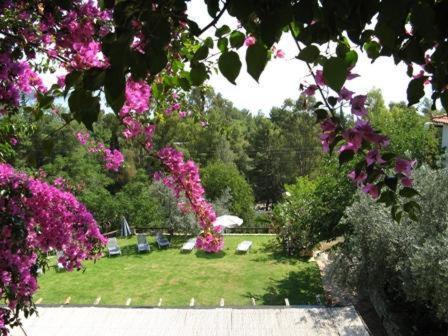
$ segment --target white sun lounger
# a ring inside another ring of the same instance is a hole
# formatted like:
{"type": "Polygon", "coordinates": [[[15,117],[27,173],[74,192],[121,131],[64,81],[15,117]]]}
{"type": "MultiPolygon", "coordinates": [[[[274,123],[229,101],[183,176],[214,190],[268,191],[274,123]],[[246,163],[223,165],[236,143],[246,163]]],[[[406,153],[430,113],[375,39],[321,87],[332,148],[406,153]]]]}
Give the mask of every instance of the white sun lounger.
{"type": "Polygon", "coordinates": [[[239,243],[236,249],[237,252],[248,252],[252,245],[252,241],[244,241],[240,243],[239,243]]]}
{"type": "Polygon", "coordinates": [[[147,235],[139,234],[137,236],[137,251],[140,252],[144,251],[149,252],[150,250],[150,246],[147,241],[146,236],[147,235]]]}
{"type": "Polygon", "coordinates": [[[185,242],[181,248],[181,251],[184,252],[188,252],[192,251],[195,246],[196,242],[196,238],[192,238],[185,242]]]}
{"type": "Polygon", "coordinates": [[[118,242],[116,238],[109,238],[107,242],[107,245],[109,256],[114,255],[121,255],[121,250],[118,244],[118,242]]]}

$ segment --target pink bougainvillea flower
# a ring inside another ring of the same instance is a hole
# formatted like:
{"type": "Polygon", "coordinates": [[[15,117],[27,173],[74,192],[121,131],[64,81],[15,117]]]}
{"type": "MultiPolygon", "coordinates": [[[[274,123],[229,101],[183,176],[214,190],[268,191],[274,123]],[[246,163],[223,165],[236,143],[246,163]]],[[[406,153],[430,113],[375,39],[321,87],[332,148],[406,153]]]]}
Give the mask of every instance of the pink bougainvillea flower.
{"type": "Polygon", "coordinates": [[[9,141],[12,146],[16,146],[18,143],[18,142],[17,138],[13,137],[9,139],[9,141]]]}
{"type": "Polygon", "coordinates": [[[358,74],[353,73],[349,72],[347,75],[347,80],[351,80],[356,78],[361,76],[358,74]]]}
{"type": "Polygon", "coordinates": [[[367,153],[366,160],[368,166],[369,166],[375,163],[382,164],[386,163],[386,161],[382,159],[379,150],[375,149],[372,149],[367,153]]]}
{"type": "Polygon", "coordinates": [[[357,116],[363,116],[367,115],[368,112],[365,106],[366,101],[367,97],[366,95],[357,95],[350,100],[351,108],[351,113],[357,116]]]}
{"type": "Polygon", "coordinates": [[[326,84],[324,79],[323,72],[322,70],[316,70],[315,79],[316,84],[319,86],[325,86],[326,84]]]}
{"type": "Polygon", "coordinates": [[[305,95],[310,96],[314,96],[317,89],[318,89],[317,85],[312,84],[308,86],[303,92],[305,95]]]}
{"type": "Polygon", "coordinates": [[[179,112],[179,116],[181,119],[185,119],[183,118],[187,117],[187,112],[185,111],[181,111],[179,112]]]}
{"type": "Polygon", "coordinates": [[[89,140],[90,136],[90,134],[88,133],[77,132],[76,135],[76,137],[80,144],[85,145],[86,145],[88,140],[89,140]]]}
{"type": "Polygon", "coordinates": [[[344,100],[348,101],[352,99],[354,92],[350,90],[349,91],[346,87],[342,87],[342,88],[339,93],[338,99],[337,99],[339,102],[343,100],[344,100]]]}
{"type": "Polygon", "coordinates": [[[273,57],[278,58],[284,58],[285,56],[285,54],[283,50],[279,49],[278,48],[275,52],[275,56],[273,57]]]}
{"type": "Polygon", "coordinates": [[[400,181],[403,186],[406,187],[412,187],[413,183],[413,179],[412,179],[408,177],[402,177],[400,181]]]}
{"type": "Polygon", "coordinates": [[[394,168],[396,173],[403,174],[408,177],[410,177],[412,173],[412,170],[416,162],[414,159],[413,161],[399,158],[397,158],[395,162],[395,166],[394,168]]]}
{"type": "Polygon", "coordinates": [[[254,45],[256,42],[256,38],[250,35],[246,37],[244,43],[247,47],[254,45]]]}
{"type": "Polygon", "coordinates": [[[364,182],[367,178],[367,175],[365,171],[361,170],[358,174],[356,170],[352,170],[348,175],[348,176],[352,181],[357,183],[360,184],[364,182]]]}
{"type": "Polygon", "coordinates": [[[378,198],[380,193],[380,192],[379,188],[376,185],[369,183],[363,187],[362,190],[364,192],[368,194],[374,199],[378,198]]]}

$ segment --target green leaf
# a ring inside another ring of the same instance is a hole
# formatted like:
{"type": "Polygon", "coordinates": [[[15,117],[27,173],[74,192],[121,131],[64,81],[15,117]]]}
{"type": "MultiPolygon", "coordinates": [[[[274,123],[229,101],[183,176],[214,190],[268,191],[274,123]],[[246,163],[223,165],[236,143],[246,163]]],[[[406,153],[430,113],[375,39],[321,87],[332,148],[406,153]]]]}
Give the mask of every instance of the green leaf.
{"type": "Polygon", "coordinates": [[[219,0],[205,0],[205,2],[207,5],[207,9],[210,16],[214,18],[216,17],[217,13],[219,10],[219,0]]]}
{"type": "Polygon", "coordinates": [[[223,52],[227,51],[228,47],[227,48],[228,44],[228,39],[226,38],[220,38],[218,41],[218,49],[222,52],[223,52]]]}
{"type": "Polygon", "coordinates": [[[94,68],[88,70],[84,72],[83,83],[84,88],[88,90],[95,91],[100,89],[104,84],[105,76],[105,71],[102,69],[98,69],[94,68]]]}
{"type": "Polygon", "coordinates": [[[151,75],[154,76],[164,69],[167,64],[168,58],[167,60],[167,55],[165,50],[161,48],[155,48],[149,50],[149,55],[147,55],[148,68],[151,75]]]}
{"type": "Polygon", "coordinates": [[[386,176],[384,180],[385,183],[387,187],[389,187],[391,190],[396,191],[397,186],[398,182],[398,178],[395,176],[386,176]]]}
{"type": "Polygon", "coordinates": [[[208,56],[209,50],[208,46],[204,45],[202,45],[195,53],[193,57],[193,61],[199,61],[204,59],[208,56]]]}
{"type": "Polygon", "coordinates": [[[207,37],[204,41],[204,45],[208,47],[209,49],[213,48],[214,44],[213,39],[211,37],[207,37]]]}
{"type": "Polygon", "coordinates": [[[232,48],[239,48],[244,44],[245,36],[242,32],[237,31],[233,31],[230,35],[230,44],[232,48]]]}
{"type": "Polygon", "coordinates": [[[323,65],[323,74],[325,81],[331,89],[335,90],[333,91],[339,92],[343,85],[346,79],[348,72],[348,67],[345,61],[341,59],[336,57],[328,58],[323,65]]]}
{"type": "Polygon", "coordinates": [[[381,203],[385,203],[386,206],[389,206],[395,203],[396,199],[395,193],[393,191],[389,190],[386,190],[381,192],[381,195],[377,202],[381,203]]]}
{"type": "Polygon", "coordinates": [[[125,99],[125,77],[123,72],[120,68],[112,67],[106,70],[105,79],[105,86],[104,84],[106,101],[117,115],[124,103],[125,99]]]}
{"type": "Polygon", "coordinates": [[[223,25],[223,26],[217,29],[215,33],[215,36],[220,38],[221,37],[230,32],[231,31],[228,25],[223,25]]]}
{"type": "Polygon", "coordinates": [[[358,54],[354,50],[350,50],[345,54],[344,59],[348,67],[351,68],[355,66],[357,62],[358,58],[358,54]]]}
{"type": "Polygon", "coordinates": [[[80,81],[82,77],[82,73],[79,71],[75,70],[66,75],[65,80],[65,85],[64,96],[65,98],[68,92],[69,92],[70,88],[78,84],[80,81]]]}
{"type": "Polygon", "coordinates": [[[196,64],[192,64],[192,67],[190,73],[190,78],[193,85],[198,86],[202,84],[207,78],[207,71],[205,65],[202,63],[194,63],[196,64]]]}
{"type": "Polygon", "coordinates": [[[339,164],[342,164],[347,162],[353,159],[355,152],[351,150],[345,150],[339,154],[339,164]]]}
{"type": "Polygon", "coordinates": [[[299,56],[298,54],[297,58],[306,62],[311,63],[313,62],[319,57],[320,53],[319,48],[313,45],[309,45],[300,51],[299,56]]]}
{"type": "Polygon", "coordinates": [[[317,109],[313,112],[316,114],[318,122],[326,119],[329,117],[329,114],[327,110],[323,109],[317,109]]]}
{"type": "Polygon", "coordinates": [[[412,188],[408,187],[403,187],[405,188],[401,189],[399,193],[401,197],[402,196],[408,198],[410,198],[414,196],[419,195],[418,191],[412,188]]]}
{"type": "Polygon", "coordinates": [[[232,84],[236,84],[235,81],[239,74],[242,66],[242,64],[237,53],[233,51],[229,51],[231,52],[226,52],[221,55],[218,61],[218,65],[221,72],[232,84]]]}
{"type": "Polygon", "coordinates": [[[374,60],[375,59],[380,56],[380,51],[381,47],[380,44],[375,41],[369,41],[364,44],[364,48],[366,52],[368,57],[374,60]]]}
{"type": "Polygon", "coordinates": [[[54,100],[54,97],[43,94],[39,92],[38,91],[37,99],[39,106],[40,109],[46,109],[50,108],[54,100]]]}
{"type": "Polygon", "coordinates": [[[191,89],[191,85],[189,81],[187,81],[189,80],[183,77],[182,77],[180,78],[179,79],[179,84],[180,86],[183,90],[188,91],[191,89]]]}
{"type": "Polygon", "coordinates": [[[129,62],[132,75],[135,79],[142,79],[146,77],[148,70],[147,57],[146,55],[134,50],[132,50],[131,49],[129,62]]]}
{"type": "Polygon", "coordinates": [[[422,78],[417,78],[410,81],[408,85],[407,91],[407,95],[408,105],[410,106],[414,104],[419,102],[420,100],[424,95],[424,82],[426,79],[426,77],[420,77],[422,78]]]}
{"type": "Polygon", "coordinates": [[[248,73],[258,82],[259,78],[265,67],[267,63],[268,52],[265,46],[258,42],[253,45],[249,47],[246,52],[246,61],[248,73]]]}
{"type": "Polygon", "coordinates": [[[69,107],[74,116],[77,121],[81,122],[85,125],[88,130],[93,130],[93,122],[97,121],[100,110],[100,101],[99,97],[93,97],[91,92],[79,88],[73,91],[68,100],[69,107]]]}

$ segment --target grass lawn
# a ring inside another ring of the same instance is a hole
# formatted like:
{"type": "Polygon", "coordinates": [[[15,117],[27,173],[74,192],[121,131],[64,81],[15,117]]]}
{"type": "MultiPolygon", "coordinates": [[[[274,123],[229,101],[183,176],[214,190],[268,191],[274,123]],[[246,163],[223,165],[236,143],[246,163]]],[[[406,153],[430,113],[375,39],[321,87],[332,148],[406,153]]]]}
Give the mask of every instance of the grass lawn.
{"type": "Polygon", "coordinates": [[[156,305],[159,299],[163,297],[163,306],[187,306],[193,296],[198,306],[217,306],[221,297],[225,299],[225,305],[251,305],[251,297],[256,298],[257,304],[276,305],[284,305],[284,298],[288,298],[291,304],[302,304],[315,303],[315,295],[323,293],[319,271],[315,263],[284,257],[275,252],[273,236],[225,236],[225,248],[220,254],[208,254],[194,250],[188,254],[181,254],[179,248],[188,238],[175,237],[171,249],[158,250],[151,237],[151,253],[136,254],[135,247],[136,237],[119,240],[123,255],[115,257],[105,257],[95,263],[86,261],[86,271],[57,272],[52,268],[39,278],[40,289],[34,299],[43,298],[43,303],[63,303],[66,297],[71,297],[71,303],[82,304],[92,304],[97,296],[101,297],[101,304],[124,304],[127,298],[132,298],[132,305],[156,305]],[[247,255],[235,254],[236,245],[243,240],[253,240],[251,252],[247,255]]]}

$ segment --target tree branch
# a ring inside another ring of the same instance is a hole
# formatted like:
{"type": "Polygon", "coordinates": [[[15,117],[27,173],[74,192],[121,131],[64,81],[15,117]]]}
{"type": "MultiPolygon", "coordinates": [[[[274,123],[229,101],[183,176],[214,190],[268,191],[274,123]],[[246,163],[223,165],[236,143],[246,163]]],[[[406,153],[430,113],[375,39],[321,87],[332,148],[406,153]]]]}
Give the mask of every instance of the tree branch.
{"type": "MultiPolygon", "coordinates": [[[[304,61],[306,64],[311,74],[318,89],[321,96],[324,101],[325,104],[332,114],[334,114],[334,111],[330,104],[328,102],[323,92],[322,88],[318,84],[316,78],[316,76],[313,71],[311,64],[308,62],[304,61]]],[[[299,51],[299,52],[303,50],[302,49],[299,43],[295,37],[293,33],[293,30],[291,24],[289,24],[290,31],[293,38],[299,51]]]]}
{"type": "Polygon", "coordinates": [[[227,0],[224,4],[223,8],[221,10],[215,18],[206,26],[199,32],[198,36],[202,34],[217,23],[221,17],[227,9],[230,3],[230,0],[227,0]]]}

